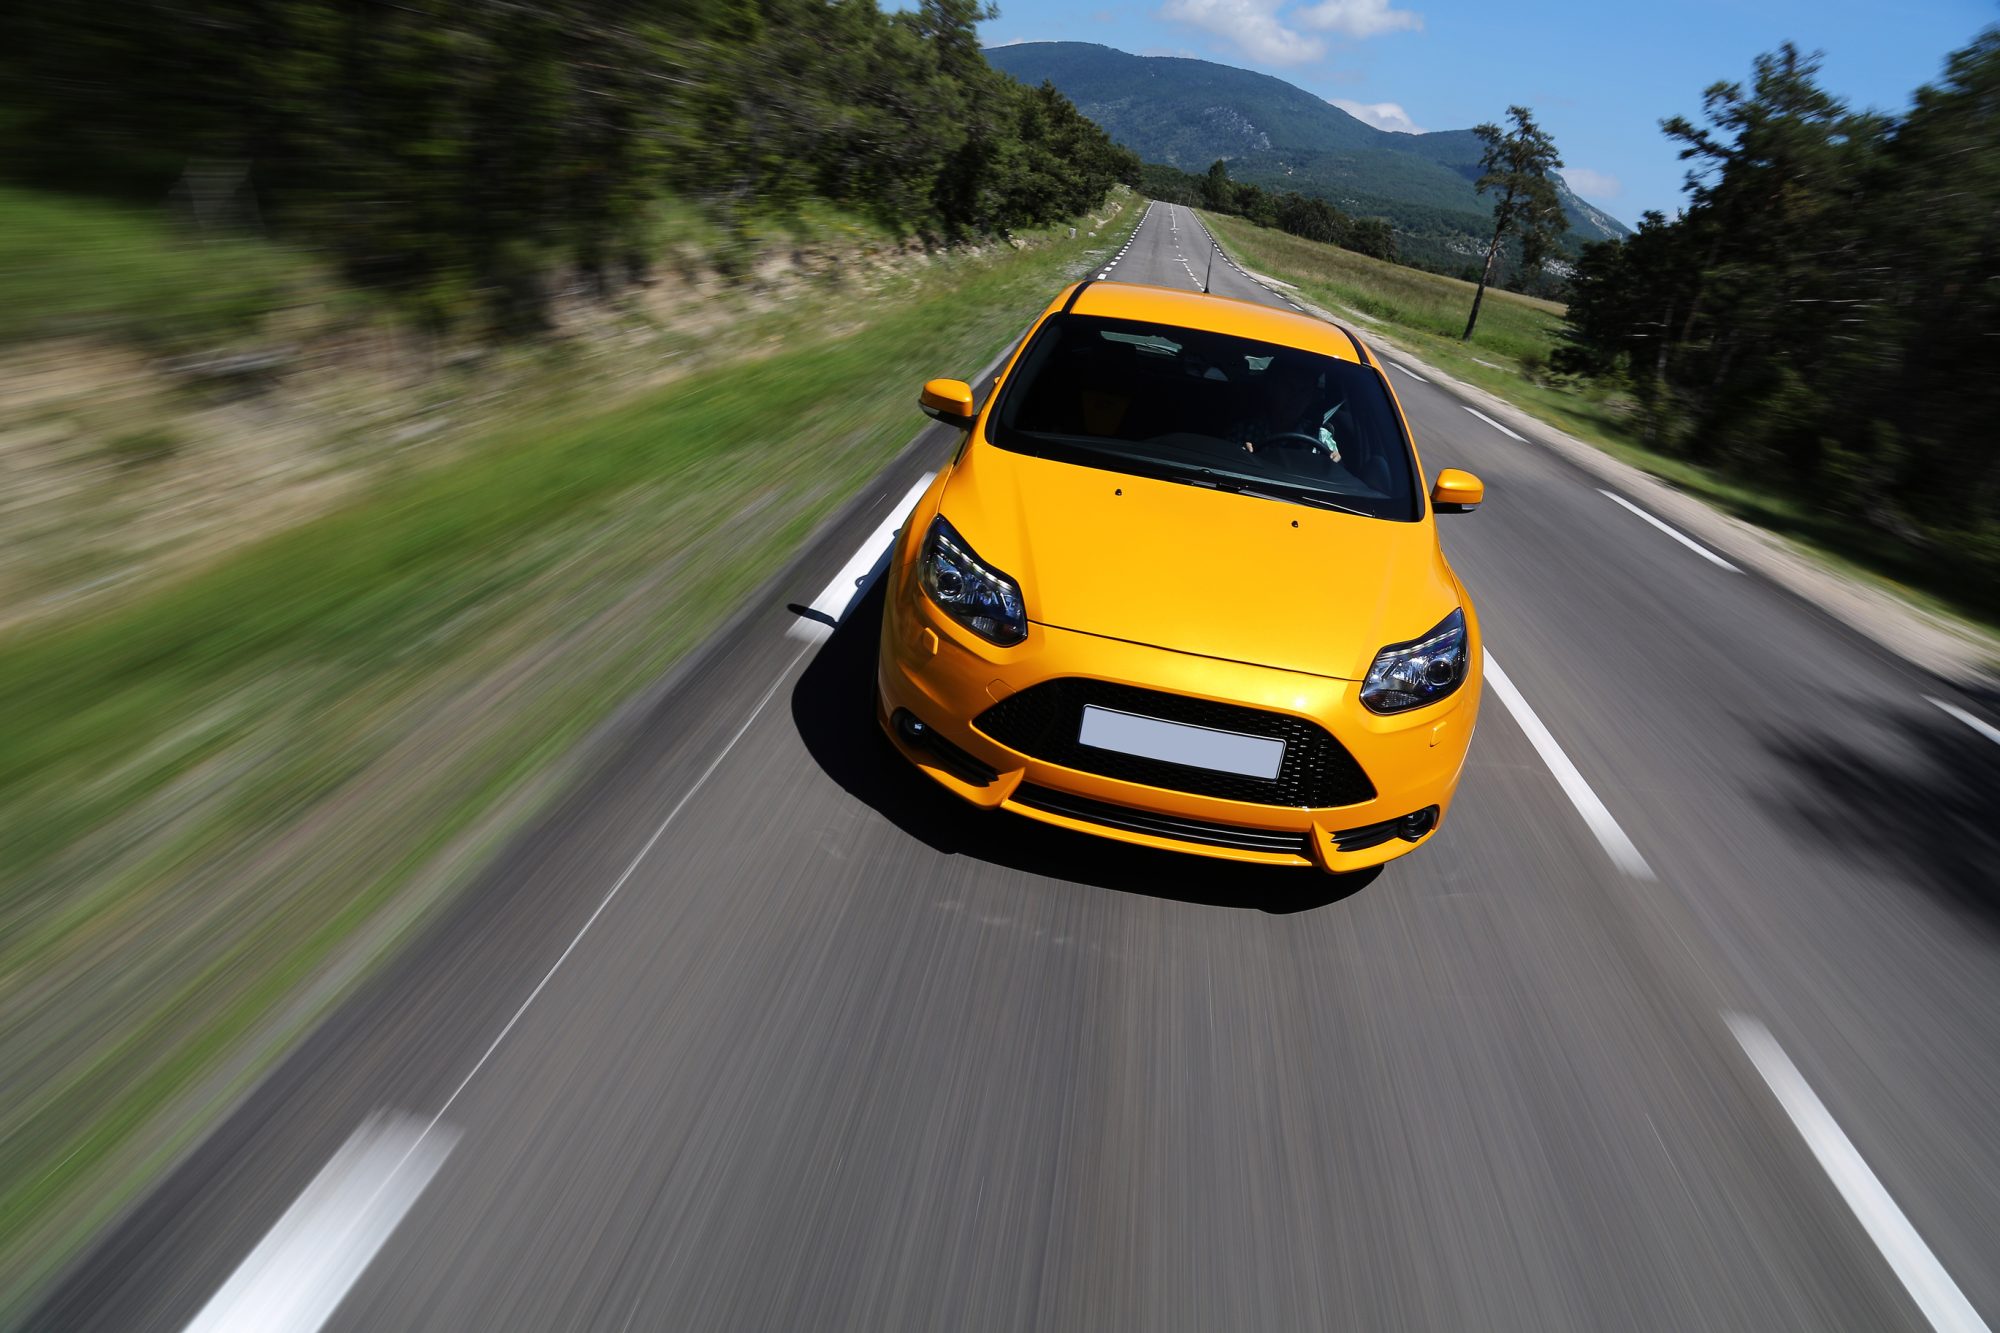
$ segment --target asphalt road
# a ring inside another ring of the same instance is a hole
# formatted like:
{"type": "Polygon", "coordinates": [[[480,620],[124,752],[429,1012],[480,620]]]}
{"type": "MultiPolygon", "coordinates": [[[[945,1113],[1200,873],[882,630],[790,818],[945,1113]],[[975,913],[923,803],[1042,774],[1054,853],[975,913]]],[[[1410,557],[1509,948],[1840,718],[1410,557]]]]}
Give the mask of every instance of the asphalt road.
{"type": "MultiPolygon", "coordinates": [[[[53,1290],[34,1327],[177,1330],[238,1300],[239,1327],[371,1329],[1976,1329],[2000,1319],[2000,742],[1994,706],[1911,669],[1765,581],[1713,562],[1599,491],[1592,480],[1399,369],[1392,373],[1429,468],[1468,467],[1487,482],[1484,509],[1439,523],[1514,694],[1490,690],[1457,809],[1435,843],[1364,884],[1147,854],[960,807],[901,766],[874,732],[868,694],[876,593],[827,634],[799,616],[952,442],[939,428],[881,478],[775,591],[686,668],[593,778],[501,859],[461,907],[329,1023],[53,1290]]],[[[1210,243],[1191,213],[1157,204],[1107,278],[1199,286],[1210,243]]],[[[1217,293],[1281,300],[1218,258],[1217,293]]],[[[1303,607],[1342,572],[1297,577],[1303,607]]]]}

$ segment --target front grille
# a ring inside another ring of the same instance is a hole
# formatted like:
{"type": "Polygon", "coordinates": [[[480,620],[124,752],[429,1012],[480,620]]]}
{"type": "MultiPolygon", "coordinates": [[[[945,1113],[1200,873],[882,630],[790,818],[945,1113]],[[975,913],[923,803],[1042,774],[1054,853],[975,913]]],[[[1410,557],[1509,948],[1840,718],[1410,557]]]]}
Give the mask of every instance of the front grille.
{"type": "Polygon", "coordinates": [[[1256,804],[1308,808],[1351,805],[1375,799],[1375,790],[1355,760],[1333,736],[1315,723],[1292,715],[1084,678],[1058,678],[1032,686],[983,711],[973,724],[986,735],[1020,753],[1067,768],[1166,789],[1256,804]],[[1084,706],[1093,705],[1168,721],[1282,740],[1286,746],[1280,772],[1274,780],[1227,773],[1085,746],[1078,740],[1084,706]]]}
{"type": "Polygon", "coordinates": [[[1255,829],[1152,813],[1059,792],[1023,782],[1011,798],[1015,803],[1090,823],[1205,845],[1309,857],[1308,834],[1255,829]]]}

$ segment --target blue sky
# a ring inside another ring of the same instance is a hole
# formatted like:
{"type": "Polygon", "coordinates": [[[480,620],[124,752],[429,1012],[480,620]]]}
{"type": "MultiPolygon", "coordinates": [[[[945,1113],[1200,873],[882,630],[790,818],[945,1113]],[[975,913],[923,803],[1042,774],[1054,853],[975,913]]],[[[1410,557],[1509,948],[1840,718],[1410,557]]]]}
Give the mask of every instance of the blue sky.
{"type": "Polygon", "coordinates": [[[1678,205],[1683,166],[1656,126],[1668,115],[1699,116],[1702,90],[1719,79],[1747,80],[1753,57],[1789,39],[1805,51],[1824,51],[1823,85],[1855,106],[1901,111],[1915,86],[1938,78],[1945,55],[2000,18],[1992,0],[1933,0],[1905,3],[1853,0],[1680,0],[1642,5],[1620,0],[1536,0],[1515,4],[1449,0],[1001,0],[1001,16],[981,28],[987,45],[1026,40],[1086,40],[1141,54],[1192,56],[1278,75],[1387,129],[1455,129],[1501,118],[1510,102],[1527,103],[1555,137],[1577,192],[1630,223],[1651,207],[1671,214],[1678,205]]]}

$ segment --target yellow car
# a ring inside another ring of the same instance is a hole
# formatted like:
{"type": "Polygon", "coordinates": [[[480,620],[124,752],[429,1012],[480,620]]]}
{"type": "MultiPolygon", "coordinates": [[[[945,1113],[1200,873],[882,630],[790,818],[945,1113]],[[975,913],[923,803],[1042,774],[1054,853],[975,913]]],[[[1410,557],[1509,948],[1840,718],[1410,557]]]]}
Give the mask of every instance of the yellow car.
{"type": "Polygon", "coordinates": [[[892,742],[924,772],[969,802],[1107,838],[1234,860],[1351,871],[1381,864],[1426,842],[1449,810],[1473,731],[1481,684],[1481,642],[1474,607],[1439,549],[1432,514],[1473,508],[1484,494],[1476,477],[1447,468],[1430,489],[1382,364],[1350,333],[1310,317],[1198,292],[1088,280],[1069,289],[1041,315],[982,406],[964,382],[933,379],[921,392],[924,411],[967,432],[961,449],[920,498],[892,554],[880,641],[878,714],[892,742]]]}

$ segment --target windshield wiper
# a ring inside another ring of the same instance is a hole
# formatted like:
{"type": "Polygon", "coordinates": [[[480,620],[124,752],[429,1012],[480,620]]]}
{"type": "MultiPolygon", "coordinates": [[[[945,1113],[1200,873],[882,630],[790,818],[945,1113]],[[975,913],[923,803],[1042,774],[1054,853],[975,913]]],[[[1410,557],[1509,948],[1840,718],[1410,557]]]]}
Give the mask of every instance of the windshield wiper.
{"type": "Polygon", "coordinates": [[[1191,468],[1177,473],[1171,479],[1251,497],[1305,505],[1363,517],[1376,517],[1368,511],[1340,503],[1315,492],[1300,490],[1268,490],[1226,474],[1203,468],[1191,468]],[[1188,472],[1198,473],[1200,477],[1188,476],[1188,472]]]}
{"type": "Polygon", "coordinates": [[[1360,508],[1340,503],[1316,492],[1301,491],[1282,493],[1246,490],[1241,493],[1256,495],[1266,498],[1292,502],[1361,517],[1378,517],[1368,511],[1360,508]]]}
{"type": "Polygon", "coordinates": [[[1035,442],[1044,446],[1044,450],[1023,449],[1042,457],[1069,455],[1102,460],[1115,460],[1116,469],[1144,477],[1288,503],[1295,503],[1361,517],[1380,517],[1370,511],[1341,503],[1316,492],[1299,489],[1267,489],[1251,478],[1194,463],[1166,460],[1125,451],[1100,440],[1083,441],[1045,436],[1035,442]]]}

